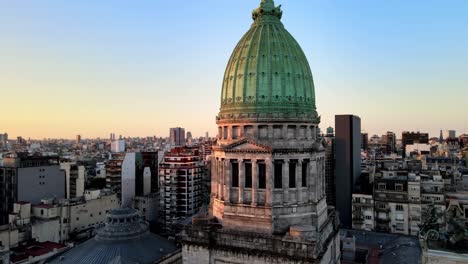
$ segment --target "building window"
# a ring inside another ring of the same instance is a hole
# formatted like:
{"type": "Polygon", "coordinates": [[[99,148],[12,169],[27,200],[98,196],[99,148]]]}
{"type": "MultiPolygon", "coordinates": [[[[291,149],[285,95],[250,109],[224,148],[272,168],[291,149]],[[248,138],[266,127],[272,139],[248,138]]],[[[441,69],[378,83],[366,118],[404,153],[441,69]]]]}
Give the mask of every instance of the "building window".
{"type": "Polygon", "coordinates": [[[395,191],[403,191],[403,185],[401,184],[395,184],[395,191]]]}
{"type": "Polygon", "coordinates": [[[245,188],[252,188],[252,163],[246,163],[244,164],[245,172],[245,188]]]}
{"type": "Polygon", "coordinates": [[[232,187],[239,187],[239,164],[234,162],[234,163],[230,164],[232,165],[232,187]]]}
{"type": "Polygon", "coordinates": [[[394,218],[398,221],[404,221],[404,219],[403,214],[399,213],[395,215],[397,216],[394,218]]]}
{"type": "Polygon", "coordinates": [[[227,139],[228,137],[228,127],[226,126],[224,126],[223,131],[223,139],[227,139]]]}
{"type": "Polygon", "coordinates": [[[289,188],[296,188],[296,163],[292,162],[290,162],[289,165],[289,188]]]}
{"type": "Polygon", "coordinates": [[[386,184],[384,183],[379,183],[378,186],[378,190],[386,190],[386,184]]]}
{"type": "Polygon", "coordinates": [[[397,204],[396,207],[396,211],[403,211],[403,205],[399,204],[397,204]]]}
{"type": "Polygon", "coordinates": [[[277,190],[278,189],[282,188],[282,172],[283,166],[282,162],[275,162],[274,165],[274,186],[277,190]]]}
{"type": "Polygon", "coordinates": [[[372,220],[372,216],[368,215],[366,215],[365,218],[367,220],[372,220]]]}
{"type": "Polygon", "coordinates": [[[304,162],[302,164],[302,187],[307,187],[307,177],[308,163],[304,162]]]}
{"type": "Polygon", "coordinates": [[[258,164],[259,176],[259,180],[258,178],[259,184],[259,189],[266,189],[266,164],[262,163],[260,163],[258,164]]]}
{"type": "Polygon", "coordinates": [[[44,215],[44,211],[45,210],[41,209],[41,215],[44,215]]]}
{"type": "Polygon", "coordinates": [[[402,223],[396,223],[396,230],[399,231],[404,231],[404,224],[402,223]]]}
{"type": "Polygon", "coordinates": [[[355,203],[361,203],[361,198],[359,197],[355,197],[355,203]]]}

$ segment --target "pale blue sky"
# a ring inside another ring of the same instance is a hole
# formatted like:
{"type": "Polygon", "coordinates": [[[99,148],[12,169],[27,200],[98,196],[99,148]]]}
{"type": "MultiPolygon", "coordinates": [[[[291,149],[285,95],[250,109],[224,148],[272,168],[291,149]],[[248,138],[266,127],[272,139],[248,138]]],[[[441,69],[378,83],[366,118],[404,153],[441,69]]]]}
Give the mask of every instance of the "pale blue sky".
{"type": "MultiPolygon", "coordinates": [[[[170,126],[183,126],[197,136],[209,131],[213,135],[216,129],[215,118],[218,110],[222,78],[227,61],[236,43],[248,29],[251,23],[251,12],[261,0],[236,1],[218,0],[189,1],[157,0],[134,1],[86,0],[75,1],[63,0],[0,0],[0,86],[3,110],[0,116],[0,132],[5,131],[13,136],[20,135],[33,138],[60,137],[72,138],[76,133],[87,137],[107,137],[110,132],[131,136],[167,135],[170,126]]],[[[282,21],[301,45],[309,60],[315,80],[318,110],[322,117],[322,129],[334,123],[334,114],[353,113],[362,117],[363,129],[372,134],[392,130],[399,133],[403,130],[426,130],[436,137],[439,129],[455,129],[459,132],[468,132],[468,2],[463,0],[436,1],[314,0],[277,0],[275,4],[282,4],[284,13],[282,21]]]]}

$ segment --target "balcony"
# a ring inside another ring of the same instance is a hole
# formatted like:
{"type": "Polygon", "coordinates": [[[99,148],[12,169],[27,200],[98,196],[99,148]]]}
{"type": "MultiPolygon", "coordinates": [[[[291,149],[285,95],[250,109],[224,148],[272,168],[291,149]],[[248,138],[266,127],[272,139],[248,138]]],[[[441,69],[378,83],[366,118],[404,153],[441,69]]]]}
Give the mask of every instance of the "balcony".
{"type": "Polygon", "coordinates": [[[382,232],[389,233],[391,231],[390,228],[390,227],[383,225],[377,225],[375,229],[378,232],[382,232]]]}
{"type": "Polygon", "coordinates": [[[369,202],[354,202],[353,200],[353,206],[369,207],[373,207],[373,204],[369,202]]]}
{"type": "Polygon", "coordinates": [[[379,223],[383,224],[387,224],[392,220],[388,217],[384,217],[386,218],[376,218],[376,221],[379,225],[379,223]]]}
{"type": "Polygon", "coordinates": [[[353,224],[357,224],[359,225],[364,223],[364,218],[362,217],[353,217],[352,220],[353,224]]]}
{"type": "Polygon", "coordinates": [[[392,210],[388,207],[375,207],[375,210],[378,212],[385,212],[387,213],[391,211],[392,210]]]}

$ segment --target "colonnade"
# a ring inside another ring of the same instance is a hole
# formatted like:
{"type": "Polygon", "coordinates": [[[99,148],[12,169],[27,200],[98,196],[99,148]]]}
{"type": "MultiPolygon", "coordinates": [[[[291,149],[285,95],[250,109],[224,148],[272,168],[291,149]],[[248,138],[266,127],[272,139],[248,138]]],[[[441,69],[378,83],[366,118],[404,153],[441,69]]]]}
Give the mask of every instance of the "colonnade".
{"type": "Polygon", "coordinates": [[[320,157],[315,160],[305,159],[233,159],[213,158],[212,189],[212,193],[218,199],[222,200],[226,203],[239,204],[250,204],[253,206],[261,205],[270,206],[278,201],[273,201],[275,194],[282,194],[282,202],[295,201],[299,203],[310,202],[316,202],[325,196],[325,177],[324,168],[325,164],[324,159],[320,157]],[[246,177],[246,164],[251,165],[251,177],[246,177]],[[281,176],[281,186],[275,186],[275,177],[281,176]],[[275,164],[281,164],[281,173],[275,172],[275,164]],[[264,171],[265,175],[260,175],[261,171],[258,169],[263,163],[265,167],[264,171]],[[264,180],[264,186],[260,186],[261,176],[264,180]],[[295,170],[295,173],[290,173],[290,168],[295,170]],[[237,165],[234,171],[233,168],[235,162],[237,165]],[[245,182],[251,179],[251,184],[245,182]],[[232,178],[238,176],[237,180],[232,178]]]}

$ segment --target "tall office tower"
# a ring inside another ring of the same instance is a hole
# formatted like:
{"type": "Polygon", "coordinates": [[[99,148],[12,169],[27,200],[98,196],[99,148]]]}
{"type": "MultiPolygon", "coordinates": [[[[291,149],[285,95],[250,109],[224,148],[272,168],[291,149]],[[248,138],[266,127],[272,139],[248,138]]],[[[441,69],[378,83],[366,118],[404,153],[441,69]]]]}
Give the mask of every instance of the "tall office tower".
{"type": "Polygon", "coordinates": [[[207,157],[212,154],[212,146],[213,142],[209,141],[205,141],[205,142],[200,143],[199,147],[200,151],[200,156],[202,161],[207,161],[207,157]]]}
{"type": "Polygon", "coordinates": [[[319,135],[318,127],[320,120],[316,110],[313,78],[306,56],[297,42],[281,23],[282,11],[272,0],[262,0],[259,8],[253,11],[254,23],[233,51],[225,72],[221,95],[221,108],[216,120],[219,133],[211,158],[211,201],[208,215],[194,217],[193,224],[186,227],[180,235],[185,263],[339,263],[340,253],[338,226],[334,209],[327,206],[325,195],[325,142],[319,135]]]}
{"type": "Polygon", "coordinates": [[[443,132],[444,131],[440,130],[439,143],[442,143],[444,140],[443,132]]]}
{"type": "Polygon", "coordinates": [[[392,132],[388,131],[386,135],[386,147],[387,153],[395,153],[396,151],[396,134],[392,132]]]}
{"type": "Polygon", "coordinates": [[[75,163],[65,162],[60,162],[60,168],[65,171],[66,179],[66,198],[68,199],[73,198],[80,197],[84,195],[85,180],[85,167],[75,163]]]}
{"type": "Polygon", "coordinates": [[[361,121],[359,117],[352,115],[337,115],[335,118],[335,158],[336,170],[335,174],[336,192],[336,208],[339,213],[342,225],[346,228],[352,228],[352,194],[361,172],[361,121]]]}
{"type": "Polygon", "coordinates": [[[105,172],[106,178],[106,188],[117,194],[119,199],[121,199],[122,179],[122,167],[123,161],[125,158],[125,153],[114,153],[113,155],[112,153],[112,158],[106,163],[105,168],[106,174],[105,172]]]}
{"type": "Polygon", "coordinates": [[[198,150],[186,147],[179,147],[173,149],[164,156],[164,160],[160,164],[159,168],[160,190],[160,220],[164,230],[167,234],[171,234],[171,227],[179,221],[197,213],[202,203],[202,197],[203,193],[209,191],[203,188],[204,179],[206,175],[205,167],[200,160],[198,150]]]}
{"type": "Polygon", "coordinates": [[[209,132],[206,132],[205,135],[205,140],[208,141],[209,141],[210,137],[209,139],[209,132]]]}
{"type": "Polygon", "coordinates": [[[186,142],[185,141],[185,129],[183,128],[177,127],[175,128],[170,128],[170,141],[172,146],[185,146],[186,142]]]}
{"type": "Polygon", "coordinates": [[[369,137],[368,133],[361,133],[361,149],[364,150],[368,150],[369,146],[369,137]]]}
{"type": "Polygon", "coordinates": [[[17,139],[17,144],[20,145],[24,145],[26,142],[26,140],[20,136],[18,136],[17,139]]]}
{"type": "Polygon", "coordinates": [[[402,133],[402,140],[403,152],[402,154],[404,159],[406,156],[406,147],[407,145],[411,145],[417,143],[424,144],[428,144],[429,142],[429,134],[427,133],[413,132],[408,132],[406,131],[402,133]]]}
{"type": "Polygon", "coordinates": [[[186,141],[188,145],[192,145],[193,143],[193,139],[192,134],[189,130],[186,135],[186,141]]]}
{"type": "Polygon", "coordinates": [[[158,152],[131,152],[129,153],[124,153],[114,154],[112,159],[106,164],[106,187],[116,193],[119,198],[123,207],[131,207],[136,196],[145,196],[158,191],[157,176],[158,175],[157,170],[158,152]]]}
{"type": "Polygon", "coordinates": [[[58,199],[65,198],[65,172],[61,170],[58,162],[58,158],[52,157],[28,156],[27,153],[20,153],[18,154],[10,154],[3,157],[3,167],[0,167],[0,225],[8,223],[8,214],[13,211],[13,203],[20,201],[25,201],[34,204],[40,203],[43,198],[56,198],[58,199]]]}
{"type": "Polygon", "coordinates": [[[8,138],[8,134],[6,133],[2,134],[0,134],[0,147],[6,148],[7,146],[8,138]]]}
{"type": "Polygon", "coordinates": [[[120,153],[125,152],[126,149],[126,145],[125,140],[121,139],[117,140],[113,140],[111,143],[111,152],[114,153],[120,153]]]}
{"type": "Polygon", "coordinates": [[[325,136],[326,145],[325,158],[326,163],[325,167],[326,189],[326,195],[327,205],[336,206],[336,194],[335,171],[335,137],[333,128],[329,127],[325,136]]]}
{"type": "Polygon", "coordinates": [[[80,144],[81,142],[81,135],[76,135],[76,144],[80,144]]]}
{"type": "Polygon", "coordinates": [[[456,137],[456,131],[454,130],[446,130],[445,133],[445,137],[446,141],[448,139],[455,139],[456,137]]]}
{"type": "MultiPolygon", "coordinates": [[[[151,177],[151,179],[149,191],[152,193],[157,193],[159,190],[159,180],[158,175],[159,171],[158,170],[159,165],[158,158],[159,160],[159,155],[157,151],[153,152],[141,152],[143,162],[144,170],[150,170],[145,173],[150,173],[151,177]]],[[[148,187],[147,183],[144,184],[143,195],[147,195],[148,191],[148,187]]],[[[137,194],[139,195],[140,191],[137,190],[137,194]]]]}

